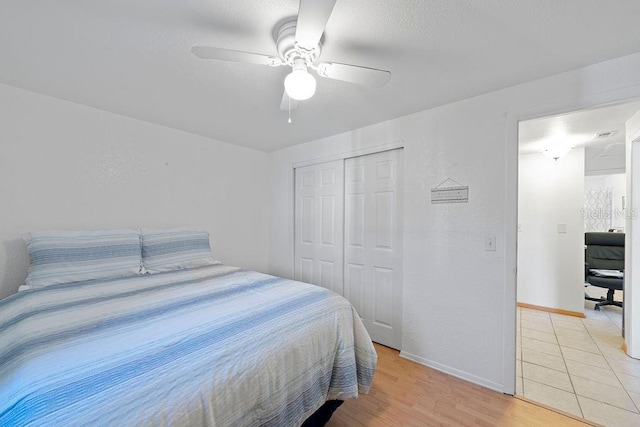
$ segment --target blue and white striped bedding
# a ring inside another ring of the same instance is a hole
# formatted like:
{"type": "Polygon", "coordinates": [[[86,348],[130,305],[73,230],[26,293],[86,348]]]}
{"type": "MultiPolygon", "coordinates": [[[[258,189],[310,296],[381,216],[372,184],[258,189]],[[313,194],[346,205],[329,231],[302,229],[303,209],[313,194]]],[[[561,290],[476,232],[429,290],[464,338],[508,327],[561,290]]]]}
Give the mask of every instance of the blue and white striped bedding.
{"type": "Polygon", "coordinates": [[[186,229],[141,229],[142,259],[146,271],[152,273],[204,266],[218,263],[212,257],[210,246],[209,235],[206,231],[198,231],[186,229]]]}
{"type": "Polygon", "coordinates": [[[139,273],[141,268],[141,253],[140,234],[138,230],[113,230],[79,231],[35,231],[24,236],[30,258],[30,265],[25,285],[29,288],[80,281],[116,277],[122,277],[139,273]]]}
{"type": "Polygon", "coordinates": [[[137,425],[160,426],[276,426],[299,425],[327,400],[352,398],[369,390],[375,368],[377,356],[367,333],[353,307],[342,297],[323,288],[218,264],[201,268],[133,277],[55,285],[22,292],[0,301],[0,426],[122,426],[137,425]]]}

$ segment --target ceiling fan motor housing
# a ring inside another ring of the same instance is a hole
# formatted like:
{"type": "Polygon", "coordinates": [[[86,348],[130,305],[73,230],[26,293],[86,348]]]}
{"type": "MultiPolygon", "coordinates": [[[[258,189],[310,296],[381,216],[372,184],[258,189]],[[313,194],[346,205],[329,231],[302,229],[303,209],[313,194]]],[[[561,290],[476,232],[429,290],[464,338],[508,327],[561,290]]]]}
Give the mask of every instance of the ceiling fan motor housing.
{"type": "Polygon", "coordinates": [[[315,63],[319,57],[321,52],[321,41],[311,50],[306,49],[300,46],[295,42],[296,28],[297,21],[295,19],[286,22],[278,29],[276,43],[278,53],[281,59],[286,63],[292,66],[295,60],[299,58],[305,59],[306,63],[309,65],[315,63]]]}

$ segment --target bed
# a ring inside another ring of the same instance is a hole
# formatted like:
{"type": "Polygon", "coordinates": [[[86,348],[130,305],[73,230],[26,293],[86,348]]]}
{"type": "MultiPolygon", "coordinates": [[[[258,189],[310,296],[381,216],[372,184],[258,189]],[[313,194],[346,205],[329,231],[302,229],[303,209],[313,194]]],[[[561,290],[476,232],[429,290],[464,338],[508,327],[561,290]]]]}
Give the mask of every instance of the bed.
{"type": "Polygon", "coordinates": [[[280,426],[301,425],[328,401],[342,401],[368,392],[373,378],[377,357],[370,339],[353,307],[342,297],[323,288],[208,261],[205,265],[149,273],[56,283],[40,286],[25,286],[23,291],[0,301],[0,425],[58,425],[249,426],[265,425],[280,426]]]}

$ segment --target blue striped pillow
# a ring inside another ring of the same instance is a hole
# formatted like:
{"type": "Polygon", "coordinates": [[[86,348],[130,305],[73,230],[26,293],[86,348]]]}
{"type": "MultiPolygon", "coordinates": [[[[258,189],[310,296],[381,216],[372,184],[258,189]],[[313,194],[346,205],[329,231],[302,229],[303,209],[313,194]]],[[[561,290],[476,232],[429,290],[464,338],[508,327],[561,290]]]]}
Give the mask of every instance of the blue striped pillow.
{"type": "Polygon", "coordinates": [[[144,268],[151,273],[196,267],[219,263],[212,256],[210,247],[209,236],[208,232],[183,229],[169,229],[165,230],[151,229],[142,229],[142,259],[144,268]]]}
{"type": "Polygon", "coordinates": [[[25,284],[30,287],[39,287],[54,284],[133,275],[141,273],[141,250],[140,235],[138,230],[99,230],[97,231],[50,231],[32,232],[26,235],[25,239],[30,259],[30,264],[25,284]]]}

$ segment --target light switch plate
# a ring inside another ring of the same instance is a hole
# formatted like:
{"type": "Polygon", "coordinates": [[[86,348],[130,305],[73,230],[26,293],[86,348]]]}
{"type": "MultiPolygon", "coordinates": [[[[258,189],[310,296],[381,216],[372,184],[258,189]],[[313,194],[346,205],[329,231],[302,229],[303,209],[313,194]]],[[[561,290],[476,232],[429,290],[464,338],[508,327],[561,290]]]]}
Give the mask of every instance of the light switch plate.
{"type": "Polygon", "coordinates": [[[561,224],[558,224],[558,233],[567,233],[567,224],[563,223],[559,223],[561,224]]]}

